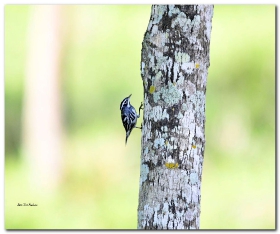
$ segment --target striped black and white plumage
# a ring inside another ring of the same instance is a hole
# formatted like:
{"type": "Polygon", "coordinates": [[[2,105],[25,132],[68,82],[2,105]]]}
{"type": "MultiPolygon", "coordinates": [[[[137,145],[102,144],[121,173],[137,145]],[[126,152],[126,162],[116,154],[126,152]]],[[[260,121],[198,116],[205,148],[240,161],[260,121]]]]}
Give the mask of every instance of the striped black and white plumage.
{"type": "Polygon", "coordinates": [[[141,105],[139,108],[139,116],[137,113],[135,109],[130,103],[130,99],[131,95],[130,95],[124,99],[121,103],[120,105],[121,115],[122,122],[126,132],[126,138],[125,143],[127,143],[127,140],[133,128],[138,128],[140,127],[136,127],[137,119],[138,118],[140,117],[140,111],[142,108],[142,102],[141,105]]]}

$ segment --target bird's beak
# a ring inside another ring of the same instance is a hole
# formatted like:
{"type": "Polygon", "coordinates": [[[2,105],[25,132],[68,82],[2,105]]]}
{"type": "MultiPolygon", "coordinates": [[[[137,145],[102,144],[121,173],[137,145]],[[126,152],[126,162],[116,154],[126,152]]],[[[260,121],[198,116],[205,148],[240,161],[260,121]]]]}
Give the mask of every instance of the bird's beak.
{"type": "Polygon", "coordinates": [[[132,94],[131,94],[127,97],[130,98],[132,94]]]}

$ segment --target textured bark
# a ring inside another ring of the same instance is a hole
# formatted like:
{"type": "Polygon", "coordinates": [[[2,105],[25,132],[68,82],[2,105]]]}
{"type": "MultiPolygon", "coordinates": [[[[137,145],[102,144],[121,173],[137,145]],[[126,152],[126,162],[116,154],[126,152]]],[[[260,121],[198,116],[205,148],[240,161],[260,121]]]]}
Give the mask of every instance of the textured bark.
{"type": "Polygon", "coordinates": [[[209,61],[209,50],[213,11],[213,5],[161,5],[152,7],[151,18],[142,45],[141,73],[144,87],[144,115],[142,135],[142,143],[138,216],[138,229],[198,229],[200,220],[200,202],[201,196],[200,191],[205,141],[205,98],[209,61]]]}

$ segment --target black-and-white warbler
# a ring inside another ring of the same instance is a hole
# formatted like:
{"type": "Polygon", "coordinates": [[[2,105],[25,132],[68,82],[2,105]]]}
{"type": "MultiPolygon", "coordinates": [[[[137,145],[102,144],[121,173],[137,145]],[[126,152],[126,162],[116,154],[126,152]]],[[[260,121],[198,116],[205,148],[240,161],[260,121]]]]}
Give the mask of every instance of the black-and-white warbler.
{"type": "Polygon", "coordinates": [[[137,128],[142,129],[142,124],[141,127],[136,127],[137,119],[138,118],[140,117],[140,110],[143,109],[143,105],[142,102],[139,108],[139,115],[137,114],[135,109],[130,103],[130,98],[132,94],[131,94],[122,101],[120,105],[121,115],[122,122],[126,132],[126,138],[125,143],[127,143],[127,140],[133,128],[137,128]]]}

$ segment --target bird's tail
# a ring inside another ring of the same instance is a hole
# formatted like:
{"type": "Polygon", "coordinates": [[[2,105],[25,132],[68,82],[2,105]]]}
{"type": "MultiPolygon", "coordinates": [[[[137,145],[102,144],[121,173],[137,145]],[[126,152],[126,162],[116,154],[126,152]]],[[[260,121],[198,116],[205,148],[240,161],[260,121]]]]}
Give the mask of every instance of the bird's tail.
{"type": "Polygon", "coordinates": [[[128,131],[126,134],[125,144],[127,144],[127,141],[131,131],[128,131]]]}

